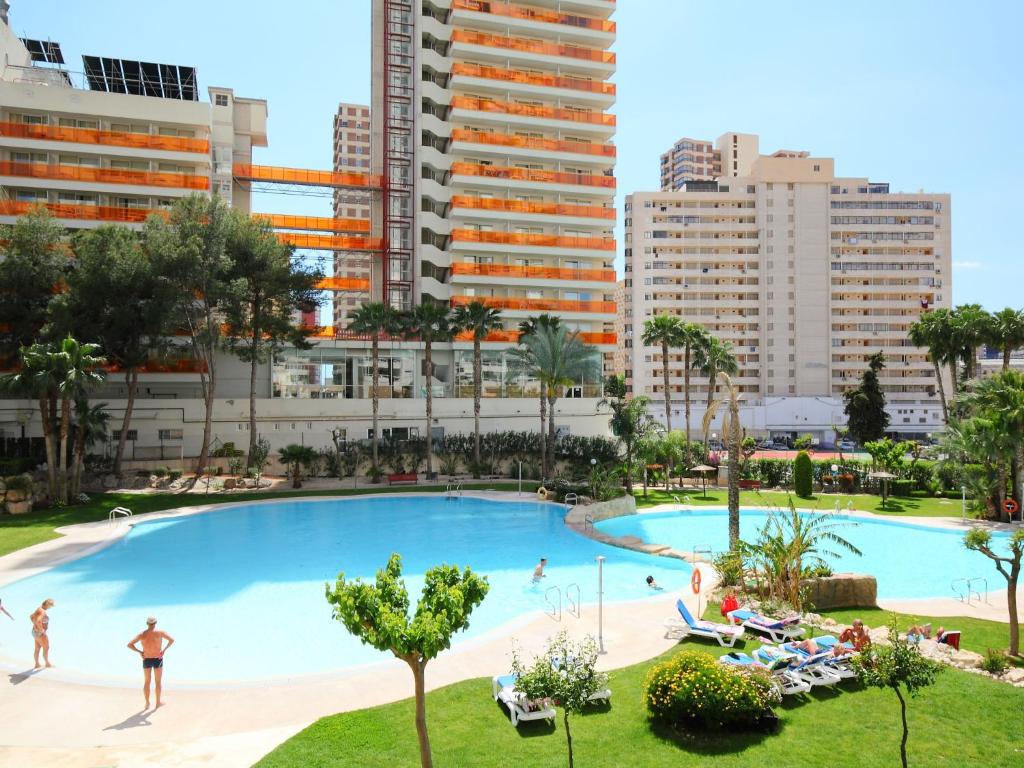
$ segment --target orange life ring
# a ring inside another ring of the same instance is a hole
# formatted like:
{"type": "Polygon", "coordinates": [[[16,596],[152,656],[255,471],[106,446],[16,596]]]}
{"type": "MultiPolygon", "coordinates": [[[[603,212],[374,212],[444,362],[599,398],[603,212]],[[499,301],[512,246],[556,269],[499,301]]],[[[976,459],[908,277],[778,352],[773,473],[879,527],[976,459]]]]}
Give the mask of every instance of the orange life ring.
{"type": "Polygon", "coordinates": [[[702,577],[701,572],[699,568],[694,568],[691,578],[691,587],[694,594],[698,594],[700,593],[702,577]]]}
{"type": "Polygon", "coordinates": [[[1018,512],[1020,508],[1018,504],[1014,499],[1011,498],[1004,501],[1003,506],[1004,510],[1011,516],[1018,512]]]}

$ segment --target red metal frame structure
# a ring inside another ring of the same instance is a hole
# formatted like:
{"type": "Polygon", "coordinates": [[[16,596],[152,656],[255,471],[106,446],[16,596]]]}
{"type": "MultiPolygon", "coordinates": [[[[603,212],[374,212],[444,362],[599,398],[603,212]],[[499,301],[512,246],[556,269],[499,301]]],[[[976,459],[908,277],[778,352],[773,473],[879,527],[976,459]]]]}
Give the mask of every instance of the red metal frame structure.
{"type": "Polygon", "coordinates": [[[412,0],[384,0],[383,126],[382,261],[382,300],[400,309],[411,307],[414,258],[414,186],[413,181],[415,133],[415,15],[412,0]]]}

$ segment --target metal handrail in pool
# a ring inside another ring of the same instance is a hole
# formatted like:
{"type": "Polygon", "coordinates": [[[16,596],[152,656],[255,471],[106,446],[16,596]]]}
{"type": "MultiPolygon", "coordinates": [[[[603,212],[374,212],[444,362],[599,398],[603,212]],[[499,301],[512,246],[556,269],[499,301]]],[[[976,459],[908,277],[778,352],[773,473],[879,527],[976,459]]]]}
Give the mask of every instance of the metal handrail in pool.
{"type": "Polygon", "coordinates": [[[560,622],[562,621],[562,596],[561,589],[557,586],[550,586],[545,592],[545,600],[551,608],[545,613],[554,620],[560,622]],[[557,594],[557,605],[550,599],[549,594],[554,591],[557,594]]]}
{"type": "Polygon", "coordinates": [[[581,591],[578,583],[571,583],[566,588],[566,598],[568,605],[567,612],[571,615],[578,619],[581,618],[581,591]],[[575,600],[571,597],[573,588],[575,591],[575,600]]]}
{"type": "Polygon", "coordinates": [[[133,516],[132,510],[121,506],[111,509],[108,515],[108,522],[112,522],[116,519],[125,518],[129,518],[133,516]]]}

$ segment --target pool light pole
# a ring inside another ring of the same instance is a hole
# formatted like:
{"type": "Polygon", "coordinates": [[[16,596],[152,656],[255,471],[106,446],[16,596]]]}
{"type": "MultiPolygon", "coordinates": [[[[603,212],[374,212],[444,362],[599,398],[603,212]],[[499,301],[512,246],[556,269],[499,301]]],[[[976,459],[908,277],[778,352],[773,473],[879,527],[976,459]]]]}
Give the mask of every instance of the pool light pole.
{"type": "Polygon", "coordinates": [[[603,643],[603,564],[605,560],[605,556],[597,556],[598,572],[598,631],[599,653],[604,655],[605,651],[603,643]]]}

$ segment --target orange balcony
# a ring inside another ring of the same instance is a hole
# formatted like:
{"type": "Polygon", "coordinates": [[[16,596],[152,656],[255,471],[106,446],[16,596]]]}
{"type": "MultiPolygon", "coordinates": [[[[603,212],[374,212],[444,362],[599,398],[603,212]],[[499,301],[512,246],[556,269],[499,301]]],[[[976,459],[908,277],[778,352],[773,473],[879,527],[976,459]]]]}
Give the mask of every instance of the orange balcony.
{"type": "Polygon", "coordinates": [[[467,163],[452,163],[451,170],[452,175],[465,175],[469,176],[516,180],[529,182],[591,186],[612,189],[616,187],[615,177],[610,176],[538,170],[497,166],[489,166],[467,163]]]}
{"type": "Polygon", "coordinates": [[[372,175],[352,172],[338,172],[243,164],[234,164],[233,175],[236,180],[339,188],[378,189],[381,185],[381,177],[372,175]]]}
{"type": "Polygon", "coordinates": [[[451,208],[462,208],[531,214],[539,214],[604,219],[613,220],[617,217],[615,208],[598,206],[587,206],[499,199],[495,198],[482,198],[466,196],[453,196],[451,200],[451,208]]]}
{"type": "MultiPolygon", "coordinates": [[[[368,334],[359,334],[345,328],[340,328],[336,326],[300,326],[309,333],[309,338],[324,339],[358,341],[372,341],[372,336],[368,334]]],[[[389,342],[411,340],[406,337],[386,334],[381,334],[378,340],[389,342]]]]}
{"type": "Polygon", "coordinates": [[[166,212],[145,208],[126,208],[102,206],[55,204],[50,203],[44,204],[29,202],[7,201],[0,201],[0,215],[9,215],[18,216],[26,214],[32,209],[41,205],[49,211],[57,218],[126,223],[142,223],[153,213],[166,216],[166,212]]]}
{"type": "Polygon", "coordinates": [[[614,115],[590,111],[538,106],[462,96],[454,96],[451,100],[451,108],[485,112],[497,113],[602,125],[612,127],[616,126],[616,119],[614,115]]]}
{"type": "Polygon", "coordinates": [[[4,122],[0,122],[0,136],[12,138],[68,142],[72,143],[115,146],[194,153],[209,153],[210,145],[209,140],[184,137],[175,137],[123,132],[4,122]]]}
{"type": "Polygon", "coordinates": [[[616,23],[610,21],[543,9],[513,5],[485,0],[452,0],[451,6],[453,10],[465,10],[533,21],[560,24],[603,32],[615,33],[616,29],[616,23]]]}
{"type": "Polygon", "coordinates": [[[119,184],[201,190],[209,190],[209,177],[175,173],[167,173],[80,166],[0,161],[0,176],[8,176],[84,182],[119,184]]]}
{"type": "Polygon", "coordinates": [[[289,244],[299,248],[318,250],[357,251],[377,251],[382,250],[382,238],[376,238],[303,234],[285,232],[278,232],[277,236],[280,242],[289,244]]]}
{"type": "Polygon", "coordinates": [[[611,83],[561,75],[539,74],[462,62],[457,62],[452,65],[451,71],[452,77],[457,75],[547,87],[585,91],[612,96],[616,94],[616,86],[611,83]]]}
{"type": "MultiPolygon", "coordinates": [[[[615,333],[604,333],[582,332],[578,335],[584,343],[598,345],[614,345],[618,339],[615,333]]],[[[516,330],[503,330],[490,332],[483,341],[495,343],[517,343],[522,333],[516,330]]],[[[455,337],[455,341],[472,341],[472,332],[461,332],[455,337]]]]}
{"type": "Polygon", "coordinates": [[[581,312],[605,314],[616,314],[616,302],[600,301],[590,301],[551,299],[538,299],[510,297],[453,296],[450,303],[454,307],[470,304],[479,300],[489,307],[508,310],[581,312]]]}
{"type": "Polygon", "coordinates": [[[368,233],[370,229],[370,223],[368,219],[352,219],[288,215],[260,213],[254,213],[253,218],[267,221],[274,229],[287,229],[332,232],[363,232],[368,233]]]}
{"type": "Polygon", "coordinates": [[[617,55],[608,51],[567,44],[552,43],[490,34],[464,29],[457,29],[452,32],[451,39],[452,43],[461,43],[486,47],[525,52],[542,55],[565,57],[605,64],[615,64],[617,55]]]}
{"type": "Polygon", "coordinates": [[[616,247],[615,239],[606,238],[567,237],[554,235],[484,231],[468,229],[456,229],[451,232],[451,242],[468,242],[560,248],[590,249],[614,251],[616,247]]]}
{"type": "Polygon", "coordinates": [[[465,142],[507,147],[524,148],[549,151],[591,155],[609,158],[615,158],[617,149],[614,145],[589,142],[557,140],[527,137],[453,128],[451,136],[452,142],[465,142]]]}
{"type": "Polygon", "coordinates": [[[343,291],[366,292],[370,290],[370,281],[366,279],[356,278],[334,277],[328,277],[319,281],[316,287],[321,290],[330,291],[343,291]]]}
{"type": "Polygon", "coordinates": [[[458,275],[542,279],[599,282],[616,282],[616,274],[614,270],[594,269],[580,269],[549,267],[489,264],[480,264],[453,262],[451,266],[451,275],[458,275]]]}

